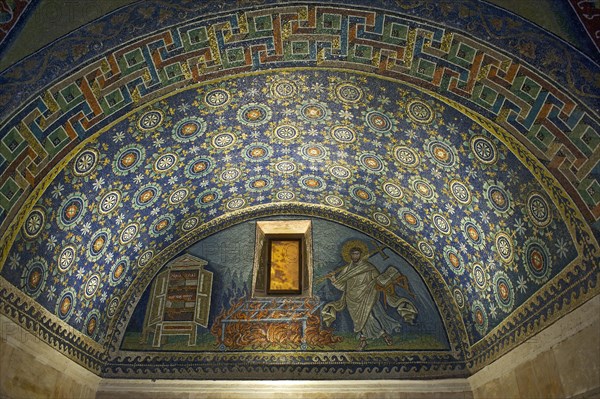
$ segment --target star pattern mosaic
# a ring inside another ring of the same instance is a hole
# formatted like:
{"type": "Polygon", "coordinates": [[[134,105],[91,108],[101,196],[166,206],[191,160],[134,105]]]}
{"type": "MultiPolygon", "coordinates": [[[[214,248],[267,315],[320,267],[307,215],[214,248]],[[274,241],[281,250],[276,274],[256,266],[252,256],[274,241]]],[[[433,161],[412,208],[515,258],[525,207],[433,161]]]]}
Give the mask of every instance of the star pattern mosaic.
{"type": "Polygon", "coordinates": [[[128,288],[144,273],[144,267],[164,248],[213,219],[238,210],[275,202],[313,204],[342,209],[369,219],[400,237],[431,262],[443,277],[451,297],[437,299],[456,301],[472,344],[479,341],[577,256],[576,247],[558,209],[532,174],[497,137],[449,105],[403,85],[357,73],[298,70],[232,78],[176,93],[134,112],[85,145],[46,190],[27,217],[2,272],[3,277],[62,320],[102,344],[128,288]]]}

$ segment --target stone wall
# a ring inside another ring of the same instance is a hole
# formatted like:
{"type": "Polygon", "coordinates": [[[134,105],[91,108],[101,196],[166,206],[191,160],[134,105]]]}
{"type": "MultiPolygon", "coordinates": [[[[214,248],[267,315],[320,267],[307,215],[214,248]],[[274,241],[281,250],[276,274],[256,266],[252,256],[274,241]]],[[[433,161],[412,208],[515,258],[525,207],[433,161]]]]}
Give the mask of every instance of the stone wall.
{"type": "Polygon", "coordinates": [[[600,295],[592,299],[512,351],[469,378],[475,399],[512,398],[600,398],[600,295]]]}
{"type": "Polygon", "coordinates": [[[3,315],[0,316],[0,398],[22,399],[51,398],[94,398],[101,378],[97,376],[53,349],[3,315]]]}

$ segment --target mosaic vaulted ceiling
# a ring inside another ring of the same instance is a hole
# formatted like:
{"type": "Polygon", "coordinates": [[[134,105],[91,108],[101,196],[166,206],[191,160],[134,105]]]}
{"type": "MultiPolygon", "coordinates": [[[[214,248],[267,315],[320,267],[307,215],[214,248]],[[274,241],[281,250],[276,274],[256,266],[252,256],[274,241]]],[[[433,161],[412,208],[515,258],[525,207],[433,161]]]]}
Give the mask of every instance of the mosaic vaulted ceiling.
{"type": "MultiPolygon", "coordinates": [[[[151,2],[125,8],[74,33],[3,73],[0,95],[2,106],[1,155],[2,311],[56,346],[60,339],[62,351],[100,374],[107,364],[127,367],[118,348],[133,310],[154,276],[168,261],[203,238],[256,218],[280,215],[319,218],[349,226],[381,242],[408,261],[423,278],[439,310],[452,347],[448,352],[424,356],[415,369],[427,376],[427,364],[443,365],[448,375],[464,375],[466,369],[478,369],[598,292],[598,230],[594,230],[600,213],[598,94],[598,65],[560,41],[502,11],[471,2],[444,3],[441,8],[419,1],[404,3],[383,2],[378,6],[296,3],[204,6],[175,2],[151,2]]],[[[394,363],[415,366],[410,353],[390,352],[394,363]]],[[[143,360],[169,375],[165,359],[143,360]]],[[[365,364],[365,358],[342,354],[349,365],[365,364]]],[[[241,368],[228,353],[213,356],[241,368]]],[[[376,356],[372,364],[389,364],[376,356]]]]}

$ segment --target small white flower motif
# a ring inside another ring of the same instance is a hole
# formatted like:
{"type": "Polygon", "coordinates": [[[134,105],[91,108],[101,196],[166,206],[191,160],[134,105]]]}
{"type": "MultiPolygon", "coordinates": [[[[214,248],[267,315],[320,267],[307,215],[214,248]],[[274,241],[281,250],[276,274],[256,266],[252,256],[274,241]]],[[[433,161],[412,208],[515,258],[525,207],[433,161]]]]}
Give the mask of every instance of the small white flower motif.
{"type": "Polygon", "coordinates": [[[59,183],[53,188],[52,193],[52,197],[56,199],[62,195],[62,191],[64,190],[64,185],[60,183],[59,183]]]}
{"type": "Polygon", "coordinates": [[[413,139],[418,135],[416,131],[413,129],[409,129],[406,133],[408,137],[412,140],[413,139]]]}
{"type": "Polygon", "coordinates": [[[116,133],[115,134],[113,138],[114,143],[121,143],[125,137],[125,134],[121,131],[120,131],[116,133]]]}
{"type": "Polygon", "coordinates": [[[251,133],[251,137],[254,139],[258,139],[261,135],[261,133],[260,132],[255,130],[251,133]]]}
{"type": "Polygon", "coordinates": [[[357,210],[356,211],[360,213],[364,211],[363,207],[359,205],[355,205],[355,207],[353,207],[357,210]]]}
{"type": "Polygon", "coordinates": [[[445,207],[447,212],[452,215],[455,213],[455,209],[454,206],[453,206],[449,203],[447,203],[445,207]]]}
{"type": "Polygon", "coordinates": [[[207,213],[211,216],[214,216],[216,214],[217,210],[214,208],[213,208],[207,213]]]}
{"type": "Polygon", "coordinates": [[[348,154],[346,152],[342,151],[338,151],[336,154],[339,159],[344,159],[348,157],[348,154]]]}
{"type": "Polygon", "coordinates": [[[310,90],[316,93],[322,93],[324,90],[324,85],[318,81],[311,86],[310,90]]]}
{"type": "Polygon", "coordinates": [[[53,285],[48,288],[46,293],[48,300],[53,301],[56,296],[56,287],[53,285]]]}
{"type": "Polygon", "coordinates": [[[256,87],[251,87],[253,88],[248,89],[246,93],[249,96],[253,98],[258,95],[259,95],[260,92],[259,91],[256,87]]]}
{"type": "Polygon", "coordinates": [[[227,154],[221,158],[225,162],[230,162],[232,158],[233,157],[229,154],[227,154]]]}
{"type": "Polygon", "coordinates": [[[164,143],[164,139],[160,137],[153,139],[153,146],[156,148],[161,148],[164,143]]]}
{"type": "Polygon", "coordinates": [[[340,110],[339,115],[342,119],[346,119],[349,120],[353,118],[353,114],[347,110],[340,110]]]}
{"type": "Polygon", "coordinates": [[[139,242],[134,246],[134,250],[137,252],[138,252],[142,249],[142,245],[143,246],[141,242],[139,242]]]}
{"type": "Polygon", "coordinates": [[[286,155],[290,154],[291,150],[289,147],[284,147],[286,148],[281,149],[281,153],[285,155],[286,155]]]}
{"type": "Polygon", "coordinates": [[[52,250],[56,247],[57,243],[57,240],[55,236],[53,235],[51,235],[48,240],[47,245],[46,243],[47,247],[48,250],[52,250]]]}
{"type": "Polygon", "coordinates": [[[215,119],[215,122],[220,125],[223,125],[226,121],[226,120],[222,114],[220,117],[219,115],[219,117],[215,119]]]}
{"type": "Polygon", "coordinates": [[[121,212],[117,217],[115,221],[117,225],[119,225],[123,223],[125,217],[121,212]]]}
{"type": "Polygon", "coordinates": [[[470,295],[472,295],[474,290],[473,287],[473,285],[469,284],[467,286],[467,293],[470,295]]]}
{"type": "Polygon", "coordinates": [[[525,293],[527,289],[527,286],[525,278],[523,276],[519,276],[518,280],[517,281],[517,290],[522,293],[525,293]]]}
{"type": "Polygon", "coordinates": [[[262,202],[265,198],[265,197],[261,195],[256,198],[256,199],[258,202],[262,202]]]}
{"type": "Polygon", "coordinates": [[[465,170],[468,177],[477,177],[478,173],[475,169],[469,166],[465,170]]]}
{"type": "Polygon", "coordinates": [[[155,216],[160,213],[160,208],[156,207],[154,208],[153,208],[150,214],[153,216],[155,216]]]}
{"type": "Polygon", "coordinates": [[[195,145],[193,146],[189,149],[189,151],[192,155],[193,154],[197,153],[200,149],[201,148],[195,145]]]}
{"type": "Polygon", "coordinates": [[[376,99],[382,104],[380,105],[385,105],[389,103],[390,102],[389,97],[381,95],[376,99]]]}
{"type": "Polygon", "coordinates": [[[442,268],[442,273],[445,277],[449,277],[448,276],[449,273],[447,268],[442,268]]]}
{"type": "Polygon", "coordinates": [[[262,171],[263,171],[264,167],[260,165],[258,165],[253,168],[253,170],[254,172],[259,173],[262,171]]]}
{"type": "Polygon", "coordinates": [[[289,117],[289,116],[294,114],[295,112],[294,110],[290,108],[286,108],[283,112],[283,115],[289,117]]]}
{"type": "Polygon", "coordinates": [[[76,274],[77,279],[82,279],[84,275],[84,273],[85,273],[83,269],[79,269],[76,274]]]}
{"type": "Polygon", "coordinates": [[[308,130],[307,133],[310,136],[316,136],[320,134],[316,129],[312,128],[308,130]]]}
{"type": "Polygon", "coordinates": [[[447,129],[450,133],[455,134],[458,132],[458,129],[456,125],[452,123],[448,123],[446,126],[447,129]]]}
{"type": "Polygon", "coordinates": [[[181,214],[183,215],[187,215],[185,214],[189,213],[189,207],[185,206],[181,208],[181,214]]]}
{"type": "Polygon", "coordinates": [[[178,181],[178,177],[177,176],[173,176],[169,178],[168,183],[172,185],[173,185],[178,181]]]}
{"type": "Polygon", "coordinates": [[[372,140],[372,145],[376,148],[381,148],[383,144],[378,140],[374,140],[373,142],[372,140]]]}
{"type": "Polygon", "coordinates": [[[107,296],[106,292],[103,292],[100,298],[100,302],[102,303],[106,303],[105,302],[107,298],[107,296]]]}
{"type": "Polygon", "coordinates": [[[189,110],[190,109],[190,105],[188,103],[184,102],[177,107],[177,110],[180,112],[185,112],[189,110]]]}
{"type": "Polygon", "coordinates": [[[132,283],[133,280],[131,276],[128,276],[125,280],[125,285],[128,286],[132,283]]]}
{"type": "Polygon", "coordinates": [[[165,236],[165,240],[166,242],[170,242],[173,238],[173,234],[171,233],[170,233],[165,236]]]}
{"type": "Polygon", "coordinates": [[[101,189],[105,183],[105,181],[103,177],[98,177],[93,183],[93,188],[96,192],[97,191],[101,189]]]}
{"type": "Polygon", "coordinates": [[[468,251],[468,250],[464,242],[461,242],[459,245],[459,250],[464,253],[467,253],[468,251]]]}
{"type": "Polygon", "coordinates": [[[482,211],[480,215],[480,221],[484,223],[488,224],[490,223],[489,214],[487,211],[482,211]]]}
{"type": "Polygon", "coordinates": [[[557,248],[557,252],[561,258],[567,257],[566,256],[568,252],[568,244],[562,237],[560,238],[559,238],[555,244],[556,248],[557,248]]]}
{"type": "Polygon", "coordinates": [[[83,311],[79,310],[75,313],[75,321],[76,323],[80,323],[82,320],[82,312],[83,311]]]}
{"type": "Polygon", "coordinates": [[[200,187],[204,188],[208,186],[210,182],[207,180],[202,181],[199,185],[200,185],[200,187]]]}
{"type": "Polygon", "coordinates": [[[14,270],[20,263],[20,254],[16,253],[13,253],[10,258],[9,263],[11,270],[14,270]]]}
{"type": "Polygon", "coordinates": [[[89,234],[91,231],[91,222],[88,222],[84,223],[81,229],[82,234],[85,235],[89,234]]]}
{"type": "Polygon", "coordinates": [[[525,225],[522,219],[520,218],[516,218],[515,221],[514,226],[517,232],[517,233],[522,234],[525,232],[525,225]]]}
{"type": "Polygon", "coordinates": [[[144,179],[145,178],[143,174],[139,173],[141,174],[136,175],[133,179],[133,181],[137,184],[141,184],[144,179]]]}
{"type": "Polygon", "coordinates": [[[433,169],[431,172],[432,176],[433,176],[438,179],[441,179],[442,175],[441,171],[438,169],[433,169]]]}
{"type": "Polygon", "coordinates": [[[494,304],[490,304],[489,311],[491,316],[495,319],[497,316],[497,309],[495,305],[494,304]]]}
{"type": "Polygon", "coordinates": [[[229,192],[233,194],[237,193],[238,189],[236,186],[233,186],[229,188],[229,192]]]}
{"type": "Polygon", "coordinates": [[[112,261],[114,256],[112,252],[108,252],[110,253],[107,253],[105,257],[107,262],[111,262],[112,261]]]}

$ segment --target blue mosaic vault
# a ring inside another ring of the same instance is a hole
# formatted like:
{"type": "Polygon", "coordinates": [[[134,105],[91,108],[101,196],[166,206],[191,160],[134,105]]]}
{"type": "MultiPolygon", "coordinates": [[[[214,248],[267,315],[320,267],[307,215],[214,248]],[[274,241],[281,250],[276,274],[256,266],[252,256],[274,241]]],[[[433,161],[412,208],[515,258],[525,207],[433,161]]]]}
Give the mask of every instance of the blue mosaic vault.
{"type": "MultiPolygon", "coordinates": [[[[481,42],[454,26],[443,27],[414,15],[436,19],[418,4],[400,11],[387,2],[377,11],[354,5],[281,4],[234,10],[190,10],[189,18],[169,28],[171,3],[149,4],[147,13],[165,11],[164,29],[110,49],[100,58],[80,55],[81,68],[61,77],[50,67],[32,97],[5,95],[32,71],[16,67],[3,72],[3,102],[8,108],[2,126],[2,258],[0,302],[3,313],[39,332],[51,344],[66,338],[64,352],[103,376],[149,376],[194,377],[199,369],[205,377],[263,376],[270,364],[284,377],[312,377],[355,378],[378,376],[382,378],[462,376],[486,365],[544,326],[598,293],[598,244],[593,227],[600,216],[597,169],[599,138],[596,100],[585,89],[589,83],[560,76],[549,77],[535,67],[548,62],[537,53],[509,52],[531,48],[520,42],[499,50],[503,37],[481,42]],[[203,239],[258,219],[277,217],[312,219],[352,229],[402,258],[420,278],[449,343],[437,349],[388,350],[373,353],[334,349],[313,358],[294,353],[201,351],[200,359],[176,353],[125,352],[120,347],[137,305],[165,264],[203,239]],[[222,371],[210,365],[216,361],[224,364],[222,371]]],[[[571,61],[597,75],[599,66],[570,48],[571,61]]],[[[531,38],[537,49],[549,47],[556,40],[538,31],[531,38]]],[[[132,18],[141,11],[132,6],[119,12],[132,18]]],[[[514,18],[494,9],[494,18],[514,18]]]]}

